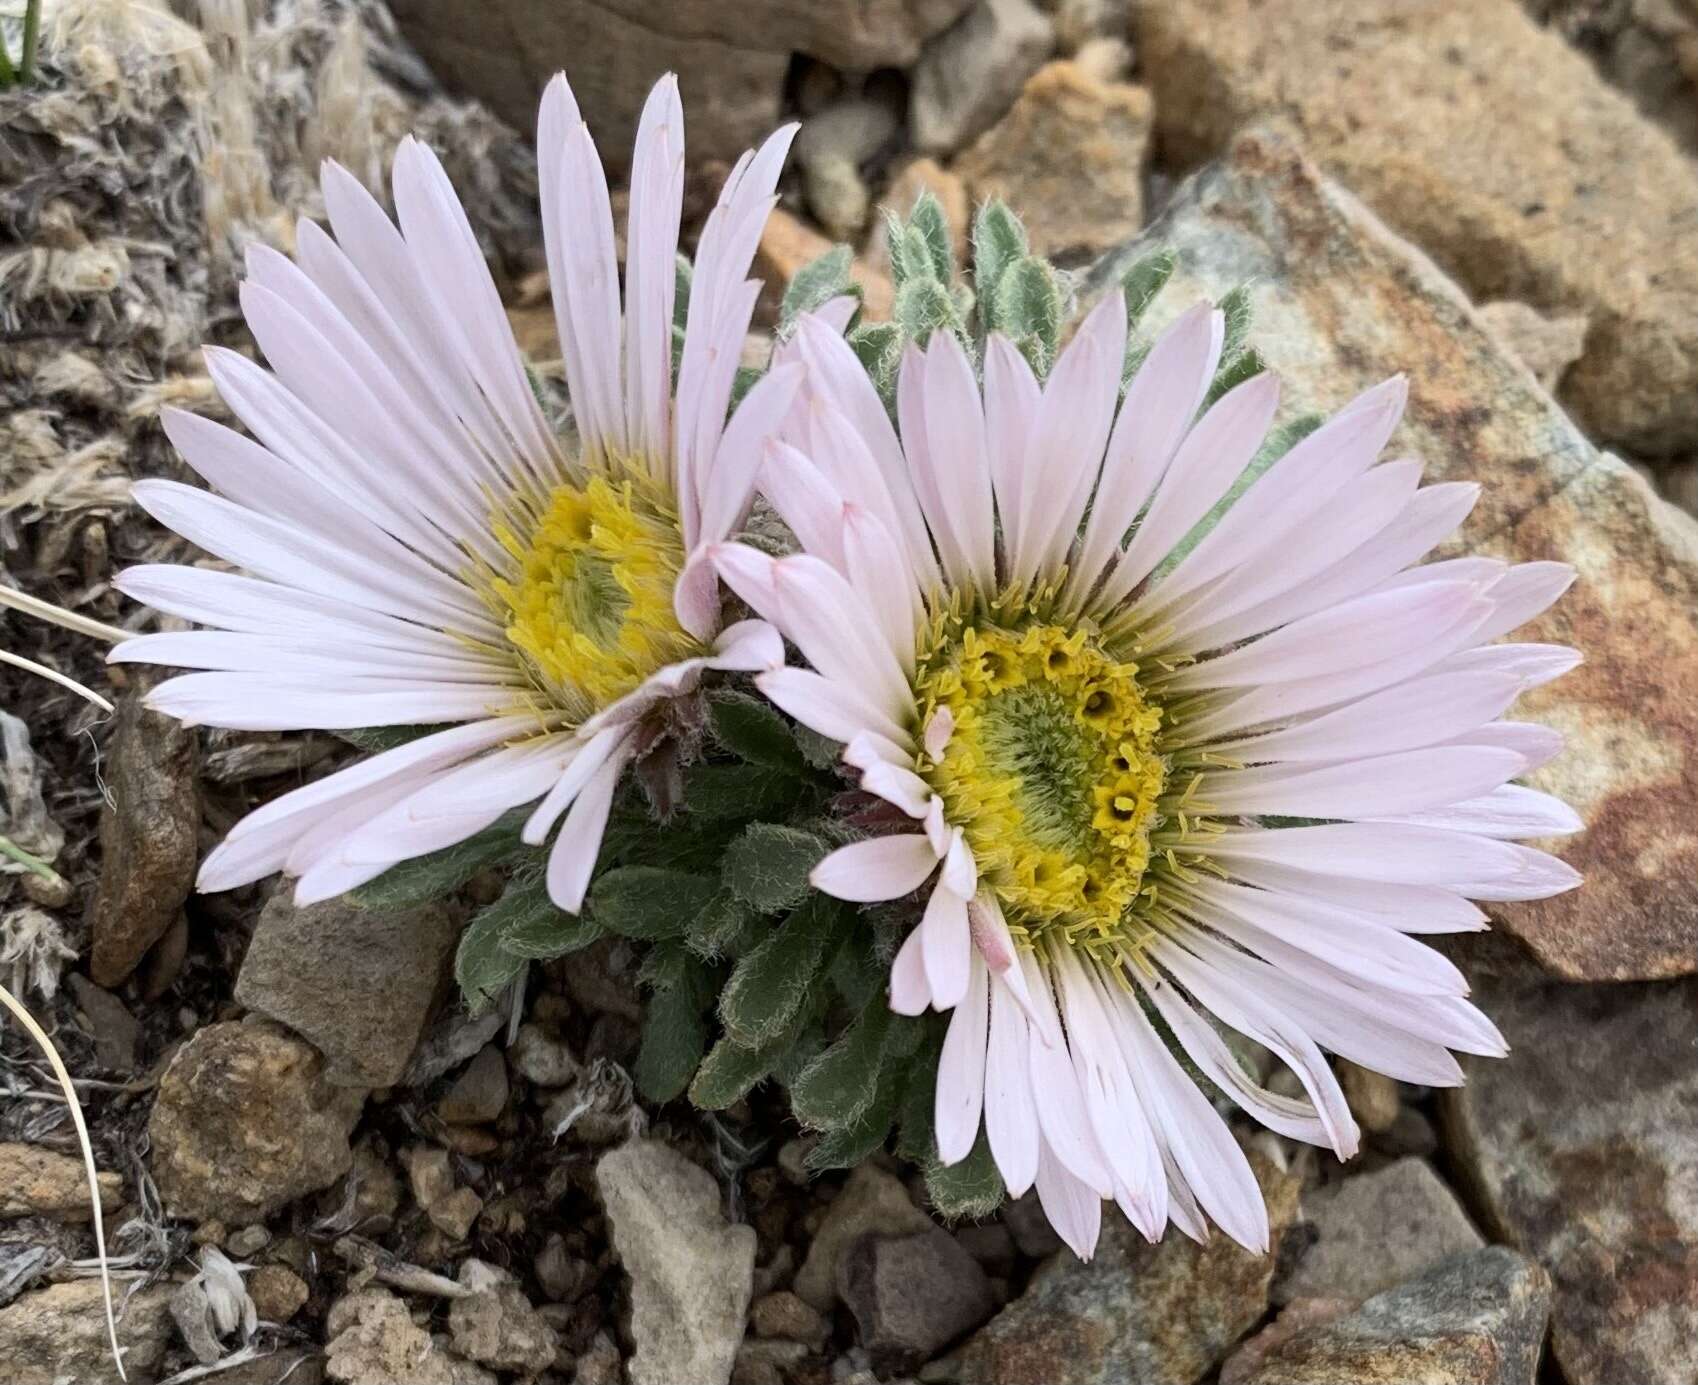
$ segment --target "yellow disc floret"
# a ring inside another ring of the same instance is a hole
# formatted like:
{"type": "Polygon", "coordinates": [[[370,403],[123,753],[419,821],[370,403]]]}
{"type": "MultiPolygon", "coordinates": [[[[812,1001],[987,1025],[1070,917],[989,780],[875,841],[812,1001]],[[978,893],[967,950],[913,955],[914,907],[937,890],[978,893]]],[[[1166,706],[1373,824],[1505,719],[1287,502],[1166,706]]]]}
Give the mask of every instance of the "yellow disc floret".
{"type": "Polygon", "coordinates": [[[960,824],[982,872],[1016,923],[1030,934],[1057,929],[1072,939],[1117,941],[1150,861],[1150,838],[1167,771],[1156,745],[1163,713],[1144,696],[1134,663],[1115,658],[1095,644],[1087,631],[1036,622],[1017,629],[948,621],[920,662],[915,683],[923,725],[942,707],[953,717],[953,733],[938,759],[924,763],[922,773],[943,801],[948,821],[960,824]]]}
{"type": "Polygon", "coordinates": [[[494,533],[516,564],[513,577],[492,576],[487,585],[509,641],[524,659],[532,679],[554,708],[580,718],[631,691],[664,665],[701,652],[700,644],[681,628],[673,611],[673,589],[684,559],[678,521],[652,483],[632,470],[602,467],[579,485],[562,485],[517,515],[498,517],[494,533]]]}

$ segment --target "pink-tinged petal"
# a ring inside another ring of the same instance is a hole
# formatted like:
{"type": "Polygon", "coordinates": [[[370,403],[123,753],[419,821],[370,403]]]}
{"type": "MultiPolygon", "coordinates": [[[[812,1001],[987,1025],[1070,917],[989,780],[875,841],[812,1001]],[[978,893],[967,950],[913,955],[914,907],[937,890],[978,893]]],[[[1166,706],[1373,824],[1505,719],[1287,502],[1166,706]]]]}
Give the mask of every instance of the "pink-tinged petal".
{"type": "Polygon", "coordinates": [[[938,866],[938,857],[924,834],[903,834],[854,842],[831,853],[814,868],[809,878],[814,887],[836,898],[860,903],[899,898],[919,888],[938,866]]]}
{"type": "Polygon", "coordinates": [[[625,411],[632,450],[641,456],[664,457],[671,449],[671,354],[677,249],[684,187],[684,116],[675,75],[668,73],[655,84],[643,108],[634,144],[626,243],[625,324],[625,411]]]}
{"type": "Polygon", "coordinates": [[[569,914],[577,914],[581,908],[596,863],[618,780],[629,758],[629,746],[627,742],[615,753],[606,758],[574,800],[550,853],[546,873],[546,884],[551,901],[569,914]]]}
{"type": "Polygon", "coordinates": [[[1010,1197],[1019,1197],[1032,1186],[1036,1176],[1040,1141],[1039,1119],[1031,1087],[1028,1028],[1024,1009],[1001,979],[993,976],[990,982],[990,1027],[984,1091],[984,1124],[991,1153],[1010,1197]]]}
{"type": "Polygon", "coordinates": [[[1298,901],[1364,915],[1386,927],[1414,934],[1477,931],[1486,928],[1487,918],[1483,911],[1452,890],[1432,886],[1396,884],[1356,879],[1290,867],[1268,861],[1234,861],[1233,876],[1277,895],[1294,897],[1298,901]]]}
{"type": "Polygon", "coordinates": [[[841,544],[845,559],[842,571],[855,590],[871,594],[871,606],[887,643],[894,653],[906,677],[913,677],[917,634],[926,614],[919,592],[906,568],[906,561],[892,533],[876,516],[851,503],[844,505],[841,514],[841,544]]]}
{"type": "Polygon", "coordinates": [[[1111,608],[1157,567],[1180,540],[1209,512],[1251,461],[1263,440],[1279,403],[1279,383],[1271,372],[1263,372],[1224,395],[1187,434],[1158,488],[1126,552],[1108,580],[1100,600],[1104,609],[1111,608]]]}
{"type": "Polygon", "coordinates": [[[931,1004],[932,998],[926,976],[923,958],[923,947],[920,928],[914,928],[909,934],[893,961],[889,989],[890,1008],[896,1013],[911,1016],[921,1015],[931,1004]]]}
{"type": "Polygon", "coordinates": [[[934,533],[947,526],[967,566],[956,581],[970,580],[986,591],[996,586],[993,502],[983,409],[973,368],[958,340],[948,331],[933,335],[927,353],[926,446],[922,453],[909,446],[911,464],[928,457],[933,471],[928,484],[920,487],[922,500],[935,496],[937,510],[928,505],[927,516],[934,533]]]}
{"type": "Polygon", "coordinates": [[[1434,668],[1434,674],[1493,672],[1518,679],[1523,690],[1543,685],[1579,666],[1584,660],[1580,651],[1560,645],[1528,643],[1524,644],[1499,644],[1470,649],[1452,655],[1434,668]]]}
{"type": "MultiPolygon", "coordinates": [[[[1102,1197],[1111,1196],[1114,1183],[1094,1131],[1073,1058],[1066,1044],[1047,1044],[1035,1026],[1029,1050],[1034,1095],[1045,1142],[1062,1165],[1075,1177],[1084,1181],[1102,1197]]],[[[1061,1031],[1049,978],[1031,954],[1022,954],[1021,963],[1034,1007],[1043,1018],[1042,1030],[1061,1031]]]]}
{"type": "Polygon", "coordinates": [[[1164,331],[1132,379],[1109,442],[1101,480],[1076,563],[1081,596],[1093,585],[1162,478],[1203,401],[1217,365],[1224,341],[1224,317],[1206,302],[1189,309],[1164,331]]]}
{"type": "MultiPolygon", "coordinates": [[[[912,818],[923,819],[929,811],[931,792],[925,781],[908,769],[885,758],[881,751],[866,733],[861,732],[855,741],[872,755],[862,767],[860,787],[890,803],[912,818]]],[[[845,760],[854,763],[846,753],[845,760]]]]}
{"type": "Polygon", "coordinates": [[[714,645],[714,653],[708,661],[710,667],[720,670],[757,673],[770,671],[784,666],[783,640],[773,626],[761,620],[745,620],[733,624],[721,632],[714,645]]]}
{"type": "Polygon", "coordinates": [[[132,638],[110,649],[108,663],[143,663],[211,671],[275,673],[288,677],[311,675],[324,678],[329,685],[352,681],[373,689],[390,682],[480,685],[505,684],[512,678],[512,662],[470,647],[454,652],[326,643],[323,638],[195,630],[161,632],[132,638]]]}
{"type": "Polygon", "coordinates": [[[1021,951],[1015,942],[995,893],[988,887],[982,886],[968,904],[968,916],[974,945],[985,959],[994,979],[1000,980],[1034,1026],[1039,1041],[1050,1046],[1058,1046],[1064,1041],[1052,1007],[1044,1010],[1035,1002],[1028,985],[1026,972],[1020,963],[1021,951]]]}
{"type": "Polygon", "coordinates": [[[700,533],[693,535],[685,528],[686,544],[720,542],[746,515],[754,489],[756,476],[769,441],[773,439],[803,380],[803,366],[794,363],[777,366],[762,377],[742,400],[722,435],[703,481],[703,502],[700,533]]]}
{"type": "Polygon", "coordinates": [[[929,720],[924,731],[923,744],[926,754],[934,760],[940,760],[953,735],[955,721],[953,713],[947,705],[940,705],[929,720]]]}
{"type": "Polygon", "coordinates": [[[926,836],[933,850],[940,860],[947,855],[952,839],[952,830],[944,816],[944,809],[941,797],[934,794],[930,802],[924,823],[926,836]]]}
{"type": "Polygon", "coordinates": [[[1569,835],[1584,829],[1584,820],[1567,804],[1550,794],[1516,784],[1505,784],[1486,795],[1425,812],[1400,815],[1394,821],[1452,830],[1465,831],[1499,839],[1544,838],[1569,835]]]}
{"type": "Polygon", "coordinates": [[[741,543],[722,543],[711,546],[707,552],[721,578],[732,591],[758,614],[769,620],[776,620],[780,609],[776,583],[776,560],[767,554],[741,543]]]}
{"type": "Polygon", "coordinates": [[[945,1166],[956,1164],[970,1154],[977,1137],[985,1093],[988,1010],[988,974],[981,960],[972,962],[963,1001],[955,1007],[938,1060],[934,1117],[938,1159],[945,1166]]]}
{"type": "Polygon", "coordinates": [[[1459,736],[1446,743],[1492,746],[1509,750],[1522,756],[1527,764],[1526,773],[1530,774],[1557,757],[1565,749],[1565,738],[1561,732],[1552,727],[1532,723],[1497,721],[1459,736]]]}
{"type": "Polygon", "coordinates": [[[1092,1258],[1100,1233],[1103,1195],[1071,1173],[1046,1140],[1041,1144],[1038,1167],[1035,1183],[1041,1205],[1053,1229],[1080,1260],[1088,1262],[1092,1258]]]}
{"type": "Polygon", "coordinates": [[[541,846],[560,817],[576,799],[593,776],[610,758],[615,758],[628,735],[627,727],[609,725],[583,739],[556,781],[523,827],[521,838],[528,845],[541,846]]]}
{"type": "Polygon", "coordinates": [[[1496,606],[1494,613],[1477,637],[1482,643],[1510,633],[1553,605],[1572,584],[1576,575],[1573,566],[1558,562],[1531,562],[1515,565],[1486,592],[1496,606]]]}
{"type": "Polygon", "coordinates": [[[828,562],[848,575],[843,548],[843,517],[844,497],[805,452],[786,443],[774,441],[768,443],[758,483],[760,491],[795,535],[802,550],[828,562]]]}
{"type": "MultiPolygon", "coordinates": [[[[884,745],[908,754],[912,745],[911,737],[885,712],[868,701],[859,688],[828,679],[810,670],[784,667],[757,676],[756,685],[775,706],[826,738],[845,743],[864,733],[878,736],[884,745]]],[[[888,753],[880,758],[893,759],[888,753]]]]}
{"type": "Polygon", "coordinates": [[[951,585],[970,586],[973,581],[971,567],[960,536],[951,522],[950,499],[939,487],[938,466],[931,454],[931,429],[927,416],[935,407],[941,415],[937,434],[945,449],[954,446],[947,430],[948,419],[940,403],[933,403],[927,379],[932,368],[929,357],[916,344],[908,343],[898,370],[896,395],[897,413],[908,478],[937,551],[939,562],[951,585]]]}
{"type": "Polygon", "coordinates": [[[1572,890],[1584,882],[1580,873],[1561,859],[1536,849],[1505,842],[1497,844],[1513,854],[1514,868],[1507,873],[1459,883],[1453,887],[1471,898],[1489,902],[1505,902],[1543,899],[1572,890]]]}
{"type": "Polygon", "coordinates": [[[186,674],[163,682],[145,697],[145,706],[189,724],[255,731],[316,729],[335,730],[482,720],[493,716],[512,702],[512,691],[504,686],[373,679],[345,679],[333,687],[313,678],[277,674],[209,672],[186,674]]]}
{"type": "Polygon", "coordinates": [[[777,561],[771,572],[779,603],[775,621],[815,669],[838,682],[859,684],[884,712],[899,724],[909,724],[915,715],[914,698],[901,664],[863,598],[835,569],[818,559],[800,553],[777,561]]]}
{"type": "Polygon", "coordinates": [[[1262,737],[1218,747],[1232,758],[1251,763],[1332,761],[1374,754],[1384,754],[1436,745],[1488,723],[1508,709],[1522,688],[1521,680],[1510,674],[1485,672],[1429,675],[1373,694],[1347,706],[1262,737]]]}
{"type": "Polygon", "coordinates": [[[1486,794],[1523,772],[1526,762],[1512,752],[1484,747],[1435,747],[1320,766],[1268,766],[1256,769],[1218,772],[1205,775],[1199,791],[1205,800],[1222,813],[1329,819],[1382,818],[1439,808],[1486,794]]]}
{"type": "Polygon", "coordinates": [[[690,554],[674,584],[673,593],[674,613],[681,627],[695,639],[705,642],[712,639],[718,628],[722,615],[718,576],[710,547],[699,547],[690,554]]]}
{"type": "Polygon", "coordinates": [[[1433,885],[1460,890],[1461,882],[1506,881],[1517,874],[1523,864],[1511,845],[1460,833],[1426,828],[1374,823],[1344,823],[1271,829],[1230,829],[1210,840],[1208,854],[1226,864],[1267,862],[1351,879],[1381,881],[1390,884],[1433,885]]]}
{"type": "Polygon", "coordinates": [[[984,403],[986,447],[997,509],[1002,519],[1005,540],[1018,520],[1028,484],[1038,484],[1037,474],[1028,475],[1027,460],[1043,392],[1026,359],[1008,338],[997,332],[989,337],[984,350],[984,403]]]}
{"type": "Polygon", "coordinates": [[[952,831],[950,843],[944,858],[942,883],[964,901],[973,898],[978,886],[978,875],[975,857],[965,842],[963,830],[957,826],[952,831]]]}
{"type": "Polygon", "coordinates": [[[920,927],[923,960],[929,989],[936,1009],[945,1010],[957,1006],[967,994],[973,962],[966,900],[941,883],[933,888],[920,927]]]}

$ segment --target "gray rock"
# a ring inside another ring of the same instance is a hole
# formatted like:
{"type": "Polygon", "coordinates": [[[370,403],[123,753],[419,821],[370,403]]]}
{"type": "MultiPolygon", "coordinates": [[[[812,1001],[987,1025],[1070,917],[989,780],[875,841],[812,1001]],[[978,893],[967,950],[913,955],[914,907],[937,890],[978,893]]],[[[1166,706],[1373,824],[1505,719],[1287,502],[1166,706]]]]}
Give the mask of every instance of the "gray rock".
{"type": "Polygon", "coordinates": [[[1285,1303],[1297,1298],[1368,1297],[1394,1286],[1448,1255],[1480,1247],[1484,1242],[1453,1193],[1423,1159],[1405,1158],[1374,1172],[1348,1177],[1338,1184],[1309,1193],[1304,1200],[1304,1219],[1318,1236],[1291,1272],[1275,1285],[1274,1302],[1285,1303]]]}
{"type": "Polygon", "coordinates": [[[303,908],[294,905],[287,882],[274,891],[264,907],[237,980],[235,997],[241,1004],[287,1026],[309,1039],[325,1057],[325,1079],[337,1085],[369,1087],[392,1086],[401,1078],[423,1031],[458,936],[458,919],[440,904],[393,912],[363,909],[342,898],[303,908]]]}
{"type": "Polygon", "coordinates": [[[162,1078],[149,1126],[152,1171],[169,1214],[194,1220],[216,1219],[234,1225],[261,1220],[296,1197],[327,1187],[348,1170],[353,1160],[348,1138],[364,1105],[365,1092],[333,1086],[324,1077],[322,1059],[310,1045],[268,1022],[214,1024],[199,1031],[178,1051],[162,1078]]]}
{"type": "Polygon", "coordinates": [[[533,1023],[522,1024],[507,1055],[514,1071],[536,1085],[545,1088],[565,1087],[577,1079],[583,1067],[566,1043],[533,1023]]]}
{"type": "Polygon", "coordinates": [[[922,1233],[934,1225],[929,1216],[914,1205],[903,1182],[871,1163],[855,1168],[833,1202],[829,1206],[795,1278],[793,1289],[805,1302],[826,1313],[837,1303],[838,1265],[840,1257],[858,1237],[871,1233],[893,1236],[922,1233]]]}
{"type": "Polygon", "coordinates": [[[900,115],[889,102],[868,95],[837,102],[804,121],[795,141],[792,157],[801,171],[805,199],[814,216],[832,237],[844,240],[857,239],[866,222],[872,200],[859,168],[895,138],[900,125],[900,115]]]}
{"type": "Polygon", "coordinates": [[[496,1119],[505,1108],[509,1092],[507,1069],[500,1049],[492,1045],[481,1050],[456,1080],[438,1104],[437,1113],[447,1124],[478,1124],[496,1119]]]}
{"type": "Polygon", "coordinates": [[[1544,968],[1572,980],[1653,979],[1698,971],[1698,834],[1698,562],[1698,543],[1690,519],[1655,497],[1628,468],[1597,453],[1518,362],[1508,357],[1455,284],[1350,195],[1320,175],[1287,133],[1264,126],[1238,136],[1225,157],[1184,186],[1158,224],[1094,271],[1086,293],[1114,281],[1135,257],[1161,245],[1177,251],[1180,269],[1152,309],[1152,324],[1164,323],[1199,298],[1251,281],[1256,344],[1282,379],[1284,412],[1329,411],[1396,370],[1409,375],[1410,405],[1387,454],[1421,457],[1428,481],[1482,482],[1483,495],[1459,534],[1435,556],[1479,551],[1510,559],[1564,559],[1578,566],[1579,580],[1554,609],[1519,630],[1514,638],[1574,645],[1586,653],[1585,667],[1520,699],[1515,717],[1559,727],[1569,739],[1566,752],[1526,778],[1575,806],[1588,830],[1553,847],[1587,879],[1585,887],[1549,900],[1494,906],[1494,920],[1535,952],[1544,968]]]}
{"type": "MultiPolygon", "coordinates": [[[[1473,1385],[1533,1385],[1550,1305],[1550,1279],[1538,1265],[1508,1248],[1495,1246],[1447,1257],[1402,1286],[1369,1299],[1353,1314],[1302,1332],[1269,1353],[1242,1385],[1473,1385]]],[[[1640,1377],[1618,1376],[1607,1379],[1624,1381],[1640,1377]]]]}
{"type": "MultiPolygon", "coordinates": [[[[966,1385],[1113,1385],[1134,1380],[1140,1385],[1190,1385],[1223,1356],[1266,1312],[1276,1255],[1252,1256],[1218,1232],[1202,1247],[1173,1231],[1156,1245],[1147,1244],[1122,1216],[1105,1214],[1095,1258],[1087,1264],[1062,1251],[1040,1268],[1022,1296],[1011,1303],[961,1349],[958,1379],[966,1385]]],[[[1297,1213],[1299,1180],[1252,1151],[1251,1158],[1267,1202],[1274,1251],[1297,1213]]]]}
{"type": "Polygon", "coordinates": [[[996,1311],[996,1301],[984,1270],[947,1231],[935,1226],[917,1234],[902,1236],[863,1235],[853,1241],[838,1263],[838,1291],[859,1325],[861,1341],[883,1373],[916,1366],[983,1323],[996,1311]]]}
{"type": "MultiPolygon", "coordinates": [[[[115,1381],[118,1377],[110,1353],[100,1281],[96,1278],[67,1281],[28,1293],[0,1309],[0,1379],[11,1385],[61,1385],[65,1382],[115,1381]]],[[[125,1297],[121,1283],[114,1287],[115,1303],[123,1306],[117,1330],[131,1382],[146,1381],[161,1365],[172,1336],[171,1284],[160,1284],[125,1297]]]]}
{"type": "Polygon", "coordinates": [[[1698,981],[1582,988],[1514,978],[1473,966],[1476,1000],[1503,1030],[1512,1052],[1501,1062],[1465,1060],[1469,1085],[1447,1094],[1443,1107],[1446,1143],[1475,1186],[1486,1216],[1511,1241],[1548,1268],[1555,1285],[1552,1349],[1565,1378],[1578,1385],[1632,1381],[1636,1385],[1688,1385],[1698,1377],[1698,1142],[1693,1139],[1693,1113],[1698,1110],[1698,981]]]}
{"type": "Polygon", "coordinates": [[[908,121],[913,142],[922,152],[944,154],[959,149],[999,119],[1012,103],[1024,83],[1052,53],[1055,41],[1051,22],[1026,0],[981,0],[956,23],[927,44],[913,72],[908,121]]]}
{"type": "Polygon", "coordinates": [[[632,1385],[726,1385],[744,1331],[752,1290],[756,1237],[752,1227],[728,1225],[721,1212],[719,1189],[710,1175],[658,1140],[635,1139],[610,1151],[596,1163],[596,1179],[609,1221],[613,1246],[631,1280],[633,1356],[627,1368],[632,1385]]]}
{"type": "Polygon", "coordinates": [[[497,1377],[483,1367],[467,1361],[440,1345],[426,1330],[414,1323],[403,1301],[385,1289],[368,1287],[342,1298],[333,1305],[325,1323],[328,1377],[345,1385],[496,1385],[497,1377]]]}
{"type": "Polygon", "coordinates": [[[497,1369],[532,1376],[551,1368],[559,1345],[558,1336],[532,1304],[511,1274],[473,1258],[461,1264],[456,1278],[473,1293],[450,1302],[448,1321],[453,1348],[461,1355],[497,1369]]]}
{"type": "Polygon", "coordinates": [[[1063,1249],[1063,1243],[1051,1225],[1034,1191],[1028,1191],[1019,1199],[1006,1203],[1001,1213],[1001,1218],[1021,1254],[1033,1259],[1044,1259],[1063,1249]]]}
{"type": "Polygon", "coordinates": [[[119,997],[96,985],[80,974],[73,973],[69,979],[69,986],[78,1008],[86,1019],[95,1042],[96,1060],[102,1066],[120,1073],[135,1071],[142,1038],[142,1026],[119,997]]]}
{"type": "Polygon", "coordinates": [[[89,973],[98,985],[115,988],[130,976],[147,952],[173,926],[192,888],[198,857],[199,800],[196,779],[199,755],[197,733],[172,719],[144,709],[139,694],[119,699],[114,733],[107,748],[102,774],[109,795],[100,817],[101,872],[87,917],[93,942],[89,973]]]}

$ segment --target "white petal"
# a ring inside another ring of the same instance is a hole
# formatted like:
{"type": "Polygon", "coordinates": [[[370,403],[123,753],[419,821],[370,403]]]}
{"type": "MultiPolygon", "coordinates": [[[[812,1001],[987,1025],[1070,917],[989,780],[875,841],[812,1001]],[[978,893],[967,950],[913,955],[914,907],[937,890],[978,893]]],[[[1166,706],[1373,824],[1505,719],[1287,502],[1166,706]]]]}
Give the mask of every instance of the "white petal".
{"type": "Polygon", "coordinates": [[[956,1006],[939,1056],[935,1098],[935,1128],[938,1158],[945,1166],[957,1163],[970,1154],[977,1137],[984,1097],[988,1014],[988,973],[981,959],[973,963],[963,1002],[956,1006]]]}
{"type": "Polygon", "coordinates": [[[814,868],[809,878],[814,887],[837,898],[859,903],[898,898],[917,890],[937,867],[938,858],[925,834],[901,834],[854,842],[831,853],[814,868]]]}

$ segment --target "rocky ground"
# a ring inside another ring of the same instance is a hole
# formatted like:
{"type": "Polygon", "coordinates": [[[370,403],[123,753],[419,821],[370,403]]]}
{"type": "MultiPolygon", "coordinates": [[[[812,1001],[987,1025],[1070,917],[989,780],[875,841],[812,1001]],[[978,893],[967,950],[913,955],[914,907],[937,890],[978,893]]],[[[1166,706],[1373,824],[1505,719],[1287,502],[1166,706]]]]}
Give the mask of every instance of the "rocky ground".
{"type": "MultiPolygon", "coordinates": [[[[1063,1251],[1028,1198],[981,1225],[940,1225],[910,1171],[881,1157],[845,1175],[807,1175],[808,1137],[762,1092],[718,1117],[635,1101],[629,1077],[643,1001],[628,943],[534,968],[517,1003],[475,1019],[458,1008],[445,972],[464,916],[497,882],[476,878],[452,904],[377,912],[337,902],[302,910],[267,888],[193,896],[195,863],[241,811],[348,756],[331,737],[190,734],[145,713],[89,640],[7,618],[7,646],[115,693],[110,719],[43,682],[0,673],[3,833],[53,869],[0,875],[0,967],[55,1034],[91,1116],[131,1381],[384,1385],[503,1383],[1141,1382],[1690,1385],[1698,1363],[1698,520],[1698,6],[1691,0],[961,0],[640,4],[638,0],[505,0],[470,10],[449,0],[274,4],[251,32],[235,6],[207,5],[197,31],[113,0],[50,7],[47,97],[0,97],[0,546],[5,581],[110,622],[141,624],[108,585],[117,566],[186,553],[126,504],[130,479],[177,472],[155,422],[162,401],[216,409],[192,347],[206,339],[246,347],[232,296],[245,244],[291,244],[293,214],[317,212],[309,170],[330,153],[376,184],[391,140],[415,127],[445,154],[510,301],[516,332],[544,372],[556,354],[537,254],[528,130],[539,77],[564,62],[610,156],[621,151],[651,76],[676,67],[690,114],[693,225],[735,153],[783,117],[803,118],[785,198],[761,245],[760,271],[775,284],[836,239],[853,243],[869,314],[890,306],[878,209],[932,189],[964,238],[972,204],[996,194],[1025,212],[1035,246],[1073,269],[1083,303],[1154,245],[1175,248],[1180,266],[1154,317],[1251,281],[1260,350],[1284,378],[1291,413],[1331,408],[1389,371],[1409,374],[1412,402],[1399,439],[1437,480],[1480,480],[1486,492],[1455,549],[1573,562],[1581,581],[1530,636],[1580,646],[1586,666],[1528,698],[1522,715],[1567,732],[1570,749],[1534,781],[1577,805],[1589,830],[1562,849],[1588,883],[1557,901],[1494,907],[1495,932],[1451,946],[1514,1048],[1453,1093],[1414,1089],[1343,1065],[1367,1147],[1353,1164],[1244,1128],[1275,1224],[1274,1254],[1139,1239],[1115,1219],[1090,1265],[1063,1251]]],[[[66,1109],[25,1037],[0,1029],[0,1381],[111,1381],[81,1166],[66,1109]]]]}

